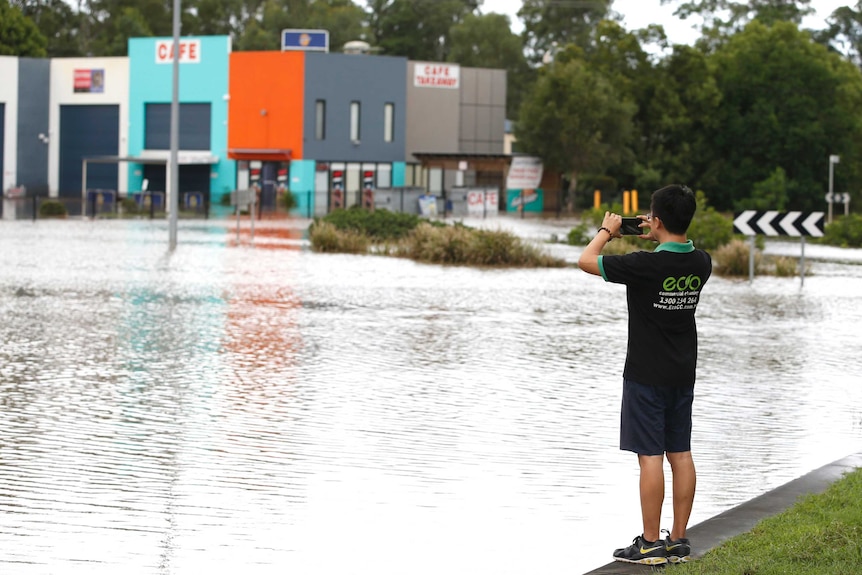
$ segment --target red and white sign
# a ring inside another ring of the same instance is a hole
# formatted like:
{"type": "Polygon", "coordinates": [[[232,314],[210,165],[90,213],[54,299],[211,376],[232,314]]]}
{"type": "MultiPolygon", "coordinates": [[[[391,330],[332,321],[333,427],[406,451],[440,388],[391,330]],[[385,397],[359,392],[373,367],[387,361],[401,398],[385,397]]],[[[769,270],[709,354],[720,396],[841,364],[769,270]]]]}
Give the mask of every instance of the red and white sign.
{"type": "Polygon", "coordinates": [[[414,86],[421,87],[456,89],[460,88],[460,66],[451,64],[431,63],[416,62],[414,66],[414,86]]]}
{"type": "Polygon", "coordinates": [[[535,189],[540,187],[543,173],[543,164],[540,158],[524,156],[516,156],[512,159],[506,181],[506,188],[512,190],[535,189]]]}
{"type": "MultiPolygon", "coordinates": [[[[179,59],[181,63],[200,63],[201,59],[201,54],[200,39],[187,39],[179,41],[179,59]]],[[[156,47],[156,64],[168,64],[173,62],[173,47],[174,43],[173,40],[157,40],[155,45],[156,47]]]]}

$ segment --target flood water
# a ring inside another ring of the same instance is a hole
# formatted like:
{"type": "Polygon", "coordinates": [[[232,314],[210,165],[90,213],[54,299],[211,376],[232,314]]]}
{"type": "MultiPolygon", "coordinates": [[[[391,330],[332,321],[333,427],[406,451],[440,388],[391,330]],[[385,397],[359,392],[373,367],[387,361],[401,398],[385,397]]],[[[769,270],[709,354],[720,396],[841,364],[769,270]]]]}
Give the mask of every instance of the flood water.
{"type": "MultiPolygon", "coordinates": [[[[575,269],[488,270],[427,265],[386,257],[314,254],[302,238],[304,222],[259,224],[252,244],[246,229],[238,244],[232,221],[180,222],[178,248],[170,255],[165,221],[70,221],[0,222],[0,574],[190,574],[237,571],[247,574],[580,574],[598,566],[640,532],[636,458],[617,449],[621,374],[626,345],[625,290],[575,269]]],[[[859,252],[810,246],[805,250],[815,274],[805,280],[762,277],[750,282],[712,277],[698,308],[700,351],[693,446],[700,479],[692,525],[838,458],[862,451],[862,267],[859,252]]],[[[566,222],[501,219],[495,224],[534,240],[566,235],[566,222]]],[[[553,244],[550,250],[574,263],[581,249],[553,244]]],[[[670,489],[663,524],[670,527],[670,489]]],[[[793,253],[797,243],[772,248],[793,253]]]]}

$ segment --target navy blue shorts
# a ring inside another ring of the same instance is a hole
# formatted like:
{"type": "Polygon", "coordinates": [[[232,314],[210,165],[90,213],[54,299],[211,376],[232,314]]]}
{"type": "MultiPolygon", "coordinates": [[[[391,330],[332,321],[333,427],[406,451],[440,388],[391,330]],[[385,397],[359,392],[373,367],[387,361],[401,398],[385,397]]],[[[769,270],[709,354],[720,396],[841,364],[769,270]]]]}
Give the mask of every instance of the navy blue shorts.
{"type": "Polygon", "coordinates": [[[620,449],[634,452],[640,455],[662,455],[666,452],[683,452],[690,451],[692,424],[692,407],[694,395],[694,386],[680,387],[650,386],[624,379],[624,385],[621,414],[620,441],[620,449]]]}

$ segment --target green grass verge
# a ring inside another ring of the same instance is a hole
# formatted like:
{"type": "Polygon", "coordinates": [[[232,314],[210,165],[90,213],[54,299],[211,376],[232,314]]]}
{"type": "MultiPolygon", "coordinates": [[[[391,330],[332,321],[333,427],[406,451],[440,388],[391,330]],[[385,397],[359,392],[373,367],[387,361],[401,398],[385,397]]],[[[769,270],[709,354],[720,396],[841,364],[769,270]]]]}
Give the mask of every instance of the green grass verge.
{"type": "Polygon", "coordinates": [[[833,483],[824,493],[804,497],[795,505],[783,513],[762,521],[750,532],[735,537],[691,563],[672,568],[673,575],[707,574],[712,575],[851,575],[862,574],[862,468],[833,483]]]}

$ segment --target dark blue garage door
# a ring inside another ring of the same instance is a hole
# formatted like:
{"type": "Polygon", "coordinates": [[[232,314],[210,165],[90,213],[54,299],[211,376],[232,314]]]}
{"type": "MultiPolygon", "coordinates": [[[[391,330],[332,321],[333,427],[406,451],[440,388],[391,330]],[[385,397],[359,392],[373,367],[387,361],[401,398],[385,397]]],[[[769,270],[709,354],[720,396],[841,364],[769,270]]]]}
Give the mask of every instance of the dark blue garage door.
{"type": "MultiPolygon", "coordinates": [[[[59,195],[63,197],[81,197],[82,175],[82,158],[94,156],[116,156],[119,152],[119,105],[63,105],[60,110],[60,148],[59,195]]],[[[95,188],[117,190],[118,182],[118,166],[114,164],[88,164],[87,188],[91,189],[95,188]]]]}

